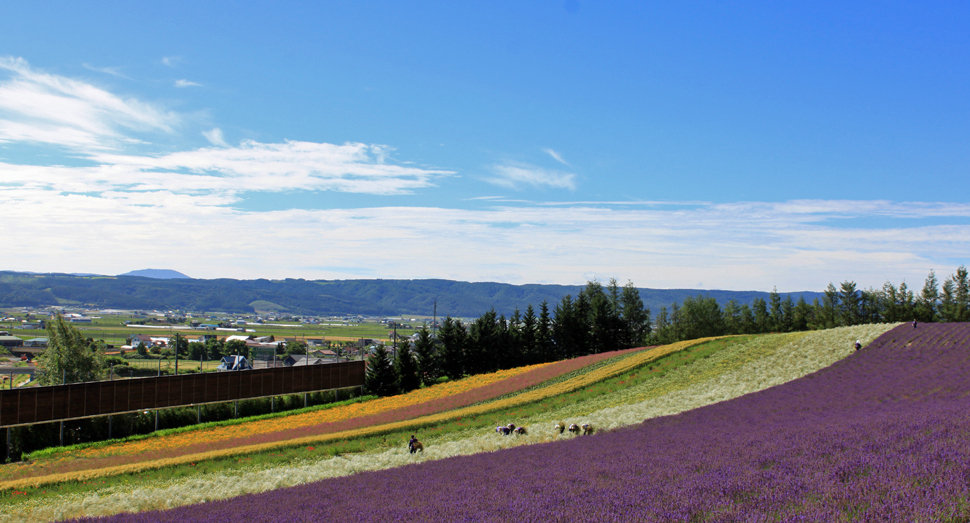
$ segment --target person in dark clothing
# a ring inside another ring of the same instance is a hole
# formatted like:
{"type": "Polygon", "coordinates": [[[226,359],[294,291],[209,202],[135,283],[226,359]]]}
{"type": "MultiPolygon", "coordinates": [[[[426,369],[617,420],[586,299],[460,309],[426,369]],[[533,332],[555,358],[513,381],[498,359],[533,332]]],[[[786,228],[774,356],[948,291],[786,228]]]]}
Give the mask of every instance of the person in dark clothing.
{"type": "Polygon", "coordinates": [[[416,452],[415,444],[418,440],[416,439],[415,435],[412,434],[408,443],[409,452],[412,453],[412,454],[416,452]]]}
{"type": "Polygon", "coordinates": [[[917,328],[917,320],[914,319],[912,323],[914,329],[917,328]]]}
{"type": "Polygon", "coordinates": [[[861,348],[862,346],[860,341],[858,340],[857,340],[854,346],[856,350],[862,349],[861,348]]]}

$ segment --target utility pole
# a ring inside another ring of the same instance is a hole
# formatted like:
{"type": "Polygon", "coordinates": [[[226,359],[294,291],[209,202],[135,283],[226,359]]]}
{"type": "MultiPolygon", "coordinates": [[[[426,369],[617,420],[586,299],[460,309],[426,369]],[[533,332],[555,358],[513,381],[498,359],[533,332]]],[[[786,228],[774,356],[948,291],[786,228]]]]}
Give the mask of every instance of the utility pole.
{"type": "Polygon", "coordinates": [[[434,304],[433,313],[432,335],[432,337],[436,339],[436,312],[437,298],[435,297],[433,304],[434,304]]]}
{"type": "Polygon", "coordinates": [[[178,373],[178,354],[180,342],[180,334],[176,332],[175,337],[175,374],[177,377],[178,373]]]}

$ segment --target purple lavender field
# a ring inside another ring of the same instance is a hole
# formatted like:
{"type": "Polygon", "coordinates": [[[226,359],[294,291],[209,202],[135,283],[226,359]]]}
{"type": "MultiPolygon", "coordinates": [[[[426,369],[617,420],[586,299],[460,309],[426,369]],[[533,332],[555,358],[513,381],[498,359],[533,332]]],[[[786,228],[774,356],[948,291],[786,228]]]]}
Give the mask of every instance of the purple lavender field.
{"type": "Polygon", "coordinates": [[[766,521],[970,521],[970,324],[931,324],[894,328],[861,351],[820,372],[792,382],[733,400],[609,433],[369,473],[261,494],[158,512],[112,516],[103,521],[130,522],[447,522],[766,521]]]}

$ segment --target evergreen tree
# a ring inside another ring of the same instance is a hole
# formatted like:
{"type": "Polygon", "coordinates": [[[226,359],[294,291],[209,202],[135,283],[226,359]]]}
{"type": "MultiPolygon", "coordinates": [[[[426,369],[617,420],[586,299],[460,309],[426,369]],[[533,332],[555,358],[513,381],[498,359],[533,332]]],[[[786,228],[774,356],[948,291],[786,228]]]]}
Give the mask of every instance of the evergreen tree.
{"type": "Polygon", "coordinates": [[[543,361],[542,355],[539,346],[538,334],[539,326],[533,307],[530,303],[527,308],[520,327],[518,331],[519,343],[521,350],[524,364],[535,364],[543,361]]]}
{"type": "Polygon", "coordinates": [[[368,392],[380,396],[391,396],[398,393],[398,388],[397,377],[390,357],[386,349],[383,345],[378,345],[373,354],[368,357],[367,364],[367,370],[365,376],[365,387],[368,392]]]}
{"type": "Polygon", "coordinates": [[[394,372],[396,376],[397,384],[397,388],[400,393],[406,393],[419,388],[421,384],[421,380],[418,373],[418,366],[412,353],[410,340],[404,339],[399,344],[394,362],[394,372]]]}
{"type": "Polygon", "coordinates": [[[622,318],[624,326],[621,346],[625,348],[635,347],[644,345],[651,332],[651,321],[649,308],[645,308],[637,288],[633,284],[631,280],[623,288],[620,299],[622,311],[622,318]]]}
{"type": "Polygon", "coordinates": [[[795,306],[793,314],[792,329],[795,331],[801,331],[808,330],[812,320],[812,308],[808,304],[804,298],[804,296],[800,296],[795,306]]]}
{"type": "Polygon", "coordinates": [[[840,290],[839,325],[848,326],[859,324],[860,318],[859,297],[856,282],[845,280],[840,286],[840,290]]]}
{"type": "Polygon", "coordinates": [[[915,319],[921,322],[932,322],[937,320],[937,309],[939,298],[939,288],[935,272],[931,270],[926,279],[922,290],[914,308],[914,313],[915,319]]]}
{"type": "Polygon", "coordinates": [[[766,301],[761,298],[755,298],[752,303],[752,307],[754,316],[754,333],[763,333],[770,332],[772,325],[771,318],[766,301]]]}
{"type": "Polygon", "coordinates": [[[436,383],[442,372],[434,341],[426,326],[418,332],[418,337],[414,344],[414,350],[418,369],[418,373],[422,383],[426,386],[436,383]]]}
{"type": "Polygon", "coordinates": [[[944,281],[942,288],[942,293],[938,309],[941,316],[945,322],[953,322],[958,321],[959,313],[956,299],[955,284],[952,277],[947,277],[944,281]]]}
{"type": "Polygon", "coordinates": [[[540,313],[537,326],[537,332],[536,336],[540,362],[555,361],[555,349],[553,341],[553,325],[548,306],[548,301],[544,300],[540,305],[540,313]]]}
{"type": "Polygon", "coordinates": [[[970,274],[965,266],[960,266],[953,278],[955,286],[955,313],[956,321],[965,322],[970,320],[970,274]]]}
{"type": "Polygon", "coordinates": [[[106,369],[103,343],[88,343],[78,329],[68,324],[59,313],[55,318],[47,322],[48,346],[38,358],[39,365],[46,371],[37,379],[41,385],[56,385],[100,380],[104,375],[106,369]]]}
{"type": "Polygon", "coordinates": [[[441,368],[443,373],[452,380],[460,379],[465,373],[466,350],[468,342],[468,334],[460,320],[447,316],[438,332],[438,339],[442,346],[441,368]]]}
{"type": "Polygon", "coordinates": [[[770,312],[770,330],[776,332],[783,332],[782,326],[783,322],[781,306],[782,302],[775,286],[769,294],[770,312]]]}
{"type": "Polygon", "coordinates": [[[477,319],[471,326],[466,360],[465,364],[467,373],[472,375],[491,372],[498,369],[499,362],[495,348],[499,346],[500,334],[496,311],[492,309],[477,319]]]}
{"type": "Polygon", "coordinates": [[[830,282],[824,292],[821,307],[817,315],[820,321],[818,328],[832,328],[838,326],[839,318],[838,312],[840,303],[839,294],[834,285],[830,282]]]}
{"type": "Polygon", "coordinates": [[[795,305],[789,293],[781,303],[780,310],[781,311],[779,323],[777,325],[777,329],[781,332],[792,332],[794,323],[794,309],[795,305]]]}
{"type": "Polygon", "coordinates": [[[580,351],[575,345],[576,336],[572,331],[577,328],[577,323],[574,318],[575,313],[571,296],[567,294],[556,307],[554,313],[554,318],[552,322],[552,333],[555,346],[555,356],[551,359],[555,360],[572,358],[580,351]]]}

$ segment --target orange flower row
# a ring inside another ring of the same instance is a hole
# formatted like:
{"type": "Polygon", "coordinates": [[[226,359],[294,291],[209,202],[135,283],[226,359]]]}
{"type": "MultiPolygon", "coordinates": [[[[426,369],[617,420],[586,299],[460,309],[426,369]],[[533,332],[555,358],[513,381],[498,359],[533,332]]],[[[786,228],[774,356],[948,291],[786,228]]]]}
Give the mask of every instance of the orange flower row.
{"type": "Polygon", "coordinates": [[[256,436],[280,431],[329,423],[378,414],[392,410],[415,405],[465,392],[513,377],[550,364],[545,363],[486,374],[472,376],[464,379],[415,390],[410,393],[288,416],[255,421],[247,423],[216,427],[150,438],[113,445],[76,451],[74,455],[79,458],[100,457],[110,455],[133,455],[148,451],[155,451],[239,438],[256,436]]]}

